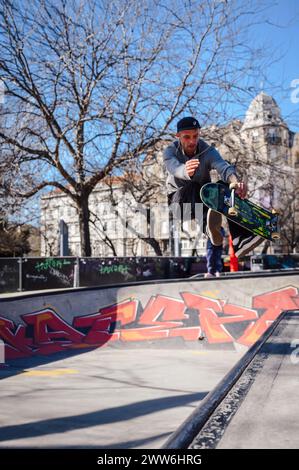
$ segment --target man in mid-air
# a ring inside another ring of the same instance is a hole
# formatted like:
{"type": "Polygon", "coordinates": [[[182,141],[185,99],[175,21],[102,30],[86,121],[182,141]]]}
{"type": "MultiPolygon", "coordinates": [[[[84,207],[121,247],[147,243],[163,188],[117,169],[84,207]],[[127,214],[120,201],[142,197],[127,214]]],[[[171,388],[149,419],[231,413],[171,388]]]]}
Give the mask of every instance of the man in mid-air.
{"type": "MultiPolygon", "coordinates": [[[[169,205],[176,204],[182,205],[191,203],[191,218],[195,218],[195,204],[202,203],[200,197],[200,190],[203,185],[211,181],[210,172],[213,168],[217,171],[223,181],[229,184],[233,183],[237,184],[236,192],[243,199],[246,195],[246,185],[237,177],[235,167],[231,165],[223,159],[215,148],[209,145],[200,138],[200,125],[196,118],[192,117],[186,117],[177,122],[177,140],[166,148],[163,155],[165,165],[168,173],[167,184],[168,201],[169,205]]],[[[262,237],[255,235],[231,221],[227,220],[232,238],[235,255],[239,258],[245,256],[263,241],[262,237]]],[[[223,238],[221,227],[222,223],[222,215],[210,209],[203,205],[203,227],[212,244],[216,246],[222,246],[223,238]]]]}

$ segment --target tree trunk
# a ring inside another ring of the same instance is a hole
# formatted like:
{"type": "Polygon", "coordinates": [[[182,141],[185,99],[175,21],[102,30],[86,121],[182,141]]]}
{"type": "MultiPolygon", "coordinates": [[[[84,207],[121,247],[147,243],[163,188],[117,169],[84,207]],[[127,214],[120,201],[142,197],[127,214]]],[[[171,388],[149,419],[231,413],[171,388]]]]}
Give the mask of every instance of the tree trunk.
{"type": "Polygon", "coordinates": [[[156,256],[163,256],[163,254],[160,246],[158,241],[154,238],[143,238],[142,241],[148,244],[154,249],[156,256]]]}
{"type": "Polygon", "coordinates": [[[89,222],[90,214],[88,204],[88,195],[84,195],[79,199],[77,200],[77,204],[79,219],[80,243],[81,241],[81,256],[91,256],[90,230],[89,226],[89,222]]]}

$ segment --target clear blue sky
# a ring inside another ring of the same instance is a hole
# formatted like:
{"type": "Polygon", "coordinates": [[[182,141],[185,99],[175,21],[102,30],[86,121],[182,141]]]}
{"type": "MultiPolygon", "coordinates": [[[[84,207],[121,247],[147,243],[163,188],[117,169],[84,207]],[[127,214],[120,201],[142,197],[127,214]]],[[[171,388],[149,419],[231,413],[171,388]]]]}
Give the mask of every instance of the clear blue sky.
{"type": "Polygon", "coordinates": [[[267,74],[267,79],[273,83],[273,88],[261,80],[260,88],[275,98],[281,110],[282,116],[291,130],[299,132],[299,103],[292,102],[292,97],[296,92],[299,101],[299,0],[273,0],[273,5],[262,14],[266,21],[262,25],[254,26],[255,39],[256,43],[265,42],[275,53],[279,60],[271,65],[267,74]],[[298,83],[295,87],[291,87],[292,81],[297,79],[298,83]]]}

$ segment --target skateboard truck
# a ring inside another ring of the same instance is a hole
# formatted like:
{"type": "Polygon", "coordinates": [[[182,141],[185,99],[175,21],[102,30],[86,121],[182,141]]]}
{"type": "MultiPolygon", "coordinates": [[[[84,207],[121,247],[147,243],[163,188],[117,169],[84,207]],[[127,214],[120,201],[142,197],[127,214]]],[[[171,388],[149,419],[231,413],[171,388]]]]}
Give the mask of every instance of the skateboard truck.
{"type": "Polygon", "coordinates": [[[229,188],[231,191],[231,206],[228,210],[228,214],[231,216],[236,216],[238,215],[238,211],[236,207],[235,206],[235,190],[238,186],[238,183],[231,183],[229,187],[229,188]]]}

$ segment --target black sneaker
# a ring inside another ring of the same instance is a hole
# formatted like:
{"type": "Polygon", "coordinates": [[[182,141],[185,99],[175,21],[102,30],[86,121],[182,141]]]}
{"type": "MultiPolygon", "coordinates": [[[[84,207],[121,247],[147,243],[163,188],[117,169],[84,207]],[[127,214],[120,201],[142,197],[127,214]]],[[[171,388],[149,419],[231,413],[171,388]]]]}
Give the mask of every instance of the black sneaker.
{"type": "Polygon", "coordinates": [[[253,235],[242,235],[238,237],[237,237],[233,240],[233,244],[235,255],[235,256],[239,258],[244,256],[250,252],[264,241],[265,240],[261,237],[257,235],[251,234],[253,235]]]}

